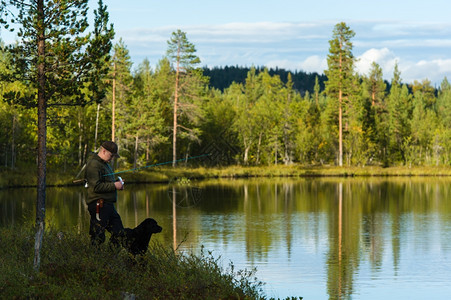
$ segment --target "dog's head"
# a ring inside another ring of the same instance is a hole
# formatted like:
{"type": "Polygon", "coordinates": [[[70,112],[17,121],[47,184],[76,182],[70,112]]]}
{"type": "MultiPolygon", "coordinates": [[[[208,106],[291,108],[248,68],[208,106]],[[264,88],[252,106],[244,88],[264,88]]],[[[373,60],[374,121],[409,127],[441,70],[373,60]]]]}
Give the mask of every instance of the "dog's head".
{"type": "Polygon", "coordinates": [[[153,233],[159,233],[162,231],[162,227],[158,225],[157,221],[151,218],[146,218],[140,225],[140,226],[142,225],[145,229],[146,232],[153,233]]]}

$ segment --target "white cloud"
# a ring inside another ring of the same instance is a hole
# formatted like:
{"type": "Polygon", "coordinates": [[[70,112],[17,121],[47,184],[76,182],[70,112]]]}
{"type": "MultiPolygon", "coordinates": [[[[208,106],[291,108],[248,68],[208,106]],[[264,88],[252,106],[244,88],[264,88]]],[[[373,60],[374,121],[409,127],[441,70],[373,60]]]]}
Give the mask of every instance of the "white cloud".
{"type": "Polygon", "coordinates": [[[387,48],[377,49],[373,48],[366,51],[361,56],[357,57],[356,68],[357,72],[362,75],[368,75],[370,71],[372,63],[375,62],[382,68],[383,74],[384,79],[389,79],[393,74],[394,66],[400,59],[396,57],[394,53],[387,48]]]}
{"type": "Polygon", "coordinates": [[[312,72],[323,73],[326,68],[327,70],[327,61],[326,57],[322,58],[316,55],[312,56],[311,56],[304,60],[301,64],[301,69],[307,72],[312,72]]]}
{"type": "MultiPolygon", "coordinates": [[[[255,52],[250,53],[244,53],[241,55],[229,56],[225,57],[219,54],[215,60],[216,64],[211,63],[212,59],[207,57],[201,57],[202,61],[209,61],[205,64],[209,67],[231,65],[227,62],[231,60],[238,62],[233,65],[244,66],[248,67],[253,66],[284,69],[291,71],[302,71],[310,73],[316,72],[317,73],[322,74],[327,67],[327,62],[326,57],[322,58],[318,56],[312,56],[308,57],[304,60],[300,61],[295,59],[267,59],[267,61],[260,60],[257,62],[251,59],[255,58],[255,52]],[[246,61],[254,61],[254,63],[246,63],[246,61]]],[[[265,59],[264,57],[261,59],[265,59]]]]}
{"type": "Polygon", "coordinates": [[[444,36],[449,36],[450,30],[449,23],[427,22],[387,22],[385,23],[377,23],[372,26],[371,32],[376,35],[383,37],[410,36],[417,37],[444,36]]]}
{"type": "Polygon", "coordinates": [[[383,78],[387,80],[392,80],[395,63],[398,63],[399,70],[401,74],[402,81],[406,83],[412,83],[415,81],[421,81],[426,79],[432,82],[433,85],[438,86],[445,77],[450,77],[451,73],[451,59],[442,59],[420,60],[418,61],[401,59],[400,57],[396,56],[394,52],[386,48],[377,49],[373,48],[368,50],[358,57],[356,65],[357,72],[362,75],[368,75],[371,68],[371,64],[376,61],[383,70],[383,78]]]}
{"type": "Polygon", "coordinates": [[[443,39],[424,39],[420,38],[410,37],[411,38],[394,39],[390,40],[386,39],[379,40],[365,41],[364,42],[360,41],[354,44],[360,48],[366,48],[371,47],[377,44],[380,47],[385,47],[393,49],[398,48],[403,48],[408,49],[410,48],[412,52],[416,51],[419,51],[427,49],[442,48],[449,48],[451,45],[451,39],[447,38],[443,39]]]}
{"type": "Polygon", "coordinates": [[[238,43],[255,43],[259,44],[270,43],[276,43],[285,41],[314,40],[323,40],[328,37],[330,24],[324,23],[312,24],[314,23],[285,23],[269,22],[243,23],[231,23],[216,25],[199,25],[183,26],[180,28],[176,26],[169,26],[154,28],[142,28],[130,29],[118,32],[118,37],[122,36],[126,40],[131,42],[140,41],[159,42],[168,40],[172,32],[180,29],[187,33],[188,40],[198,43],[202,43],[206,42],[211,43],[225,44],[238,43]]]}
{"type": "Polygon", "coordinates": [[[296,70],[311,73],[315,72],[320,74],[324,73],[324,71],[327,67],[327,61],[325,57],[323,59],[319,56],[315,55],[313,56],[308,56],[305,60],[301,61],[279,60],[275,60],[269,61],[264,66],[271,68],[282,68],[287,70],[296,71],[296,70]]]}
{"type": "MultiPolygon", "coordinates": [[[[195,45],[204,66],[262,66],[283,68],[294,71],[298,70],[323,73],[327,66],[328,42],[332,37],[334,22],[319,22],[306,23],[286,22],[259,22],[251,23],[239,22],[222,24],[175,26],[165,26],[149,28],[130,29],[118,32],[117,38],[123,37],[133,59],[138,63],[146,56],[153,65],[165,54],[168,40],[173,32],[179,28],[187,34],[189,41],[195,45]]],[[[391,80],[394,67],[397,61],[403,82],[411,83],[415,80],[429,79],[437,86],[445,76],[451,77],[451,56],[449,50],[451,46],[450,29],[442,23],[435,23],[424,24],[369,21],[365,22],[353,22],[349,24],[356,33],[353,52],[359,60],[356,64],[357,73],[367,75],[374,61],[383,69],[384,79],[391,80]]]]}
{"type": "Polygon", "coordinates": [[[451,72],[451,59],[436,59],[434,60],[423,60],[416,62],[408,62],[401,65],[400,64],[401,76],[404,82],[412,83],[416,80],[421,82],[421,81],[426,79],[432,82],[432,84],[438,87],[446,76],[450,80],[451,72]]]}

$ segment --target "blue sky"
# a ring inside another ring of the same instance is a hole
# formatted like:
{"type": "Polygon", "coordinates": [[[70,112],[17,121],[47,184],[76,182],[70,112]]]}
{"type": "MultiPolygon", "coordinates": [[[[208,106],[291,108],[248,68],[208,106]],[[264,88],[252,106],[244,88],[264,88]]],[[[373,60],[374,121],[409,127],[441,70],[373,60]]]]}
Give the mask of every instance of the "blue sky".
{"type": "MultiPolygon", "coordinates": [[[[411,83],[415,80],[429,79],[437,87],[446,76],[451,81],[451,1],[447,0],[389,0],[368,1],[349,0],[345,1],[335,0],[279,0],[275,1],[259,0],[189,0],[156,1],[152,0],[104,0],[110,14],[110,21],[115,25],[116,41],[122,38],[129,51],[135,67],[146,57],[153,66],[165,55],[168,40],[172,32],[180,29],[187,33],[188,40],[195,45],[203,66],[264,66],[323,73],[327,66],[326,60],[329,48],[329,44],[335,24],[344,21],[356,34],[352,40],[354,45],[353,54],[358,58],[357,71],[366,75],[373,60],[382,67],[385,79],[391,80],[394,66],[397,61],[404,82],[411,83]]],[[[97,0],[90,0],[90,6],[94,9],[97,5],[97,0]]]]}

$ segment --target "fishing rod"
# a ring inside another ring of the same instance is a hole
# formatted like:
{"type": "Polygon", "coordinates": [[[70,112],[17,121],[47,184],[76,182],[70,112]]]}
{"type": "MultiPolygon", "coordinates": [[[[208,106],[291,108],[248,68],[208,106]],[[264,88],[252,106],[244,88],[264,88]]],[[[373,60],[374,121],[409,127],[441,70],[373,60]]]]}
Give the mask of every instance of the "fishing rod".
{"type": "MultiPolygon", "coordinates": [[[[109,173],[102,176],[105,176],[114,175],[128,172],[132,172],[143,169],[148,168],[174,163],[175,162],[185,161],[193,159],[201,158],[202,157],[209,156],[212,154],[208,153],[210,154],[205,154],[181,159],[163,162],[149,165],[141,167],[125,170],[117,172],[109,173]]],[[[85,179],[81,179],[77,180],[73,180],[73,183],[80,183],[85,182],[85,179]]],[[[85,165],[82,169],[82,170],[86,167],[86,163],[85,165]]],[[[81,175],[81,170],[77,176],[78,177],[80,173],[81,175]]]]}
{"type": "Polygon", "coordinates": [[[141,167],[125,170],[117,172],[115,172],[103,175],[104,176],[114,175],[128,172],[132,172],[143,169],[148,168],[164,165],[169,164],[171,164],[175,162],[185,161],[193,159],[195,159],[211,155],[212,154],[205,154],[201,155],[191,157],[175,160],[164,162],[153,164],[141,167]]]}
{"type": "MultiPolygon", "coordinates": [[[[85,182],[85,181],[84,177],[83,179],[77,179],[81,174],[83,172],[87,165],[87,163],[85,163],[81,169],[75,177],[75,178],[72,182],[76,184],[80,183],[85,182]]],[[[100,147],[95,150],[96,151],[90,152],[93,153],[97,153],[99,151],[100,147]]]]}

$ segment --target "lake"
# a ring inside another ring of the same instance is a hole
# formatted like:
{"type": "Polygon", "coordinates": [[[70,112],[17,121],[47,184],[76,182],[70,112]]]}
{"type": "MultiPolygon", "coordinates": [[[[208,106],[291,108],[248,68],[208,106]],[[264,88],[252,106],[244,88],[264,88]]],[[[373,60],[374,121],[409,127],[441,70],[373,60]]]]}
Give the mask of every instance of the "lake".
{"type": "MultiPolygon", "coordinates": [[[[263,289],[268,297],[301,296],[308,299],[448,299],[451,294],[451,178],[435,177],[401,177],[397,178],[369,177],[365,178],[276,178],[213,180],[204,181],[182,180],[166,184],[126,185],[126,190],[120,192],[117,208],[126,227],[134,227],[147,217],[155,218],[163,228],[163,232],[151,238],[179,250],[199,252],[202,247],[217,256],[225,269],[232,262],[236,269],[257,268],[256,278],[266,283],[263,289]]],[[[84,202],[86,192],[83,187],[47,188],[46,226],[64,230],[74,229],[83,234],[88,234],[89,218],[84,202]]],[[[0,190],[0,227],[34,223],[36,192],[34,188],[0,190]]]]}

